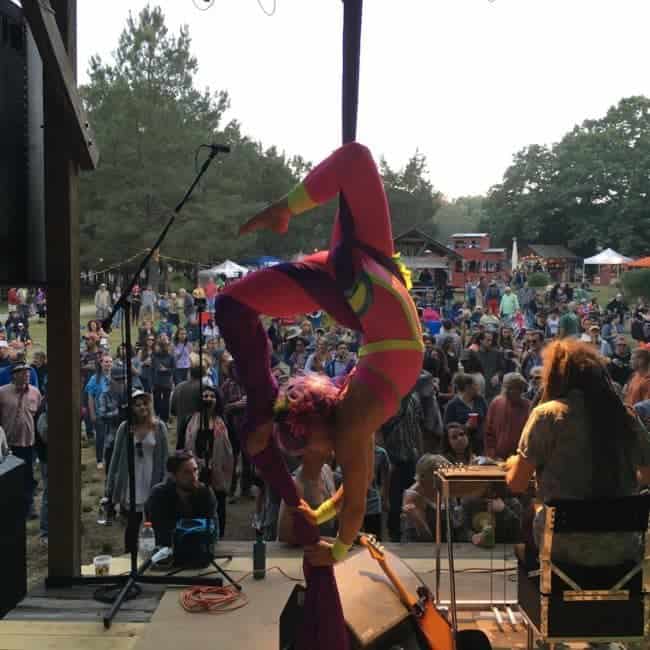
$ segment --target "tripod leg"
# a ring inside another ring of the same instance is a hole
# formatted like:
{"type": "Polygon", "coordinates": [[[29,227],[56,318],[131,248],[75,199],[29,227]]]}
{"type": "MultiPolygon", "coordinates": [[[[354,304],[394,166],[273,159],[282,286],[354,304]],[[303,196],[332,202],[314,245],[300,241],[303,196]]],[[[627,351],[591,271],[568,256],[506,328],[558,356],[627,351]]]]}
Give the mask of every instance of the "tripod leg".
{"type": "MultiPolygon", "coordinates": [[[[242,589],[241,585],[234,581],[232,579],[224,569],[216,563],[213,558],[211,563],[218,573],[220,573],[237,591],[241,591],[242,589]]],[[[231,557],[228,559],[232,559],[231,557]]]]}
{"type": "Polygon", "coordinates": [[[105,629],[109,629],[115,616],[120,608],[124,600],[135,582],[135,578],[132,576],[127,581],[119,593],[112,605],[108,613],[104,616],[103,621],[105,629]]]}

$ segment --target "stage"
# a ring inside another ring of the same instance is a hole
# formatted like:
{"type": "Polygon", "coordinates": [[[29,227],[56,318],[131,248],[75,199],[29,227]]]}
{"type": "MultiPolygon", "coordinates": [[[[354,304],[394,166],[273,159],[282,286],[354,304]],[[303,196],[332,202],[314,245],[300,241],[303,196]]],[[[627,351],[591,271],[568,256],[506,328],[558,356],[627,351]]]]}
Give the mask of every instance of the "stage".
{"type": "MultiPolygon", "coordinates": [[[[263,580],[245,579],[242,584],[249,601],[247,606],[236,611],[222,614],[188,614],[180,607],[178,589],[145,586],[143,595],[127,604],[118,614],[111,630],[104,630],[101,618],[106,606],[93,600],[91,587],[49,590],[40,587],[31,591],[18,607],[0,622],[0,650],[109,650],[190,650],[211,647],[247,650],[277,650],[279,646],[278,619],[296,582],[272,569],[263,580]]],[[[459,623],[460,629],[479,628],[488,634],[494,649],[505,650],[525,647],[526,633],[520,617],[516,617],[514,626],[501,607],[502,621],[498,623],[490,608],[492,602],[516,599],[516,587],[512,547],[497,546],[492,553],[468,544],[456,544],[455,549],[457,596],[461,604],[459,623]],[[471,611],[462,608],[462,600],[485,603],[471,611]]],[[[381,624],[400,612],[400,606],[378,566],[371,563],[362,573],[366,583],[338,580],[346,585],[341,587],[344,610],[352,616],[363,617],[363,612],[352,611],[363,601],[364,592],[371,596],[374,618],[381,624]]],[[[431,589],[434,585],[434,546],[426,544],[387,544],[386,548],[409,566],[431,589]]],[[[302,579],[302,556],[300,551],[278,543],[267,544],[267,568],[278,567],[291,578],[302,579]]],[[[219,547],[219,553],[233,554],[233,560],[222,565],[238,580],[252,569],[252,542],[230,542],[219,547]]],[[[447,564],[445,559],[443,566],[441,591],[443,604],[448,598],[447,564]]],[[[117,573],[128,569],[128,558],[114,558],[112,570],[117,573]]],[[[405,575],[405,579],[416,585],[415,576],[405,575]]]]}

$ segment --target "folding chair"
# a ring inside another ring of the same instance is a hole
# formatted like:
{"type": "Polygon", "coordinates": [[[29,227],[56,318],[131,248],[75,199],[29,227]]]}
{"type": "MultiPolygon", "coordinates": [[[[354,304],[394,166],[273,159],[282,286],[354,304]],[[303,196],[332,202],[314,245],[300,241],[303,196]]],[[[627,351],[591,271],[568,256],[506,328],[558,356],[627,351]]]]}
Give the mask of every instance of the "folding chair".
{"type": "Polygon", "coordinates": [[[641,640],[650,632],[650,543],[649,526],[650,496],[644,495],[592,501],[572,500],[554,500],[545,505],[545,525],[539,551],[539,568],[532,571],[520,560],[518,570],[518,604],[528,628],[528,649],[532,649],[535,632],[543,641],[553,644],[560,641],[605,642],[641,640]],[[612,532],[644,534],[644,541],[641,561],[632,560],[619,565],[599,567],[563,564],[552,559],[554,534],[564,533],[586,533],[595,534],[612,532]]]}

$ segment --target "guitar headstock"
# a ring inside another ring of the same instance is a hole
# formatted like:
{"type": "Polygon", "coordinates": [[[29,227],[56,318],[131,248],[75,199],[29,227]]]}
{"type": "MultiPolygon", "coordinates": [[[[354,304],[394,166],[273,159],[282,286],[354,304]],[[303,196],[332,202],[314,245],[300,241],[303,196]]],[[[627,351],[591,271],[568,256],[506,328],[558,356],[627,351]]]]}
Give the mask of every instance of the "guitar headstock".
{"type": "Polygon", "coordinates": [[[385,550],[384,548],[374,535],[362,533],[359,537],[359,543],[363,546],[367,548],[373,558],[378,561],[385,561],[385,550]]]}

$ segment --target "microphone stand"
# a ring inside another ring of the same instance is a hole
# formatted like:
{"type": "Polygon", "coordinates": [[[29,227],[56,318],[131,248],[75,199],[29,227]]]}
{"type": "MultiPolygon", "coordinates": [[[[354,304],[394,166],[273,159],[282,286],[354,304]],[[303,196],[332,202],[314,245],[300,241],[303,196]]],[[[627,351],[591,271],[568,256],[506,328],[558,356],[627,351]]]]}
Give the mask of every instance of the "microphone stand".
{"type": "MultiPolygon", "coordinates": [[[[218,153],[227,153],[223,147],[215,146],[207,146],[209,154],[183,197],[176,207],[151,249],[143,259],[128,284],[115,304],[110,315],[101,323],[105,331],[110,331],[113,319],[118,310],[123,309],[126,352],[126,374],[127,408],[126,430],[127,440],[127,459],[129,482],[129,504],[128,525],[133,531],[138,525],[136,509],[135,478],[135,458],[133,424],[133,400],[132,391],[133,383],[131,321],[131,293],[141,274],[166,237],[177,216],[188,201],[199,182],[218,153]]],[[[103,618],[104,626],[107,630],[126,599],[137,597],[141,592],[140,584],[149,584],[183,586],[204,586],[221,587],[223,583],[220,577],[210,578],[200,576],[178,577],[170,574],[162,576],[145,575],[146,570],[153,564],[150,558],[138,566],[138,551],[137,546],[130,548],[130,572],[124,575],[94,576],[56,576],[46,578],[46,588],[68,587],[79,585],[113,586],[119,590],[109,610],[103,618]]],[[[225,574],[220,566],[216,569],[225,574]]]]}
{"type": "MultiPolygon", "coordinates": [[[[199,297],[196,301],[199,332],[199,361],[200,377],[198,387],[198,393],[200,408],[199,432],[196,437],[197,455],[202,456],[204,463],[205,481],[206,485],[210,482],[212,455],[214,445],[214,434],[209,425],[209,418],[206,404],[202,398],[203,392],[203,351],[204,341],[202,317],[205,312],[206,302],[205,297],[199,297]]],[[[241,585],[234,581],[224,569],[213,560],[218,559],[232,561],[232,555],[213,555],[212,565],[237,591],[241,591],[241,585]]],[[[223,531],[219,530],[219,535],[223,535],[223,531]]]]}

